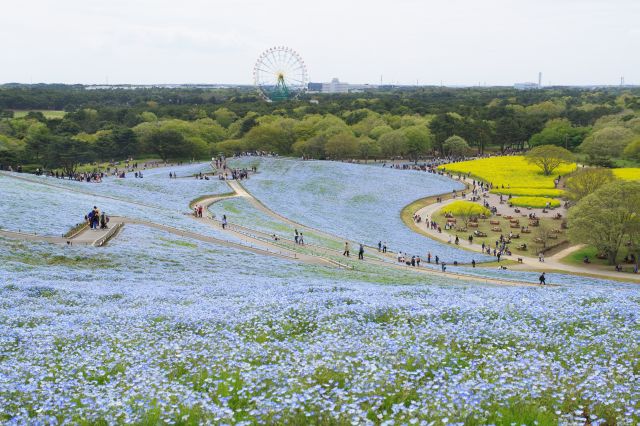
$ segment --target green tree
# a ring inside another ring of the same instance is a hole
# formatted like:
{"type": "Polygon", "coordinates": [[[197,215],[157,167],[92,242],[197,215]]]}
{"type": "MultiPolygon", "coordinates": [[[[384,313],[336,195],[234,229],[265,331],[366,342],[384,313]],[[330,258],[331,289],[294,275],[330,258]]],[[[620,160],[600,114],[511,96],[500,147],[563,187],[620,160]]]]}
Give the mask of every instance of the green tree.
{"type": "Polygon", "coordinates": [[[636,161],[640,161],[640,138],[636,138],[626,146],[623,152],[624,157],[628,159],[636,161]]]}
{"type": "Polygon", "coordinates": [[[533,135],[529,141],[529,146],[552,145],[560,146],[570,150],[577,148],[583,141],[589,132],[589,128],[583,127],[573,127],[568,119],[555,119],[547,122],[543,130],[533,135]]]}
{"type": "Polygon", "coordinates": [[[594,165],[607,166],[611,166],[613,158],[620,158],[625,148],[634,138],[634,133],[630,130],[623,127],[606,127],[595,132],[585,139],[583,143],[578,147],[580,151],[588,156],[589,163],[594,165]]]}
{"type": "Polygon", "coordinates": [[[544,175],[549,176],[558,167],[563,164],[567,164],[573,162],[573,154],[564,148],[553,145],[543,145],[531,149],[525,156],[528,162],[537,166],[542,169],[544,175]]]}
{"type": "Polygon", "coordinates": [[[378,142],[366,136],[361,136],[358,140],[358,149],[360,158],[365,160],[365,163],[368,162],[369,158],[375,158],[379,156],[381,151],[378,142]]]}
{"type": "Polygon", "coordinates": [[[327,142],[327,137],[324,135],[317,135],[305,140],[297,141],[292,147],[294,154],[300,157],[309,158],[315,158],[320,159],[324,158],[325,152],[325,146],[327,142]]]}
{"type": "Polygon", "coordinates": [[[238,118],[236,114],[228,109],[223,107],[216,110],[213,115],[215,119],[221,126],[225,128],[229,128],[231,124],[235,122],[238,118]]]}
{"type": "Polygon", "coordinates": [[[461,117],[455,114],[447,113],[443,113],[435,116],[429,125],[431,132],[433,135],[435,144],[441,154],[444,153],[444,142],[450,137],[458,132],[461,122],[461,117]]]}
{"type": "Polygon", "coordinates": [[[407,138],[404,132],[400,129],[383,134],[378,140],[382,154],[387,158],[392,158],[405,155],[407,151],[407,138]]]}
{"type": "Polygon", "coordinates": [[[80,164],[94,160],[89,143],[66,137],[57,136],[52,138],[47,146],[46,152],[44,156],[47,168],[53,169],[60,168],[67,174],[74,174],[80,164]]]}
{"type": "Polygon", "coordinates": [[[461,136],[454,135],[446,139],[443,145],[443,154],[454,157],[463,157],[469,152],[470,148],[467,142],[461,136]]]}
{"type": "Polygon", "coordinates": [[[290,154],[292,150],[292,146],[294,142],[294,134],[292,128],[287,128],[280,123],[274,122],[272,123],[265,123],[252,128],[244,137],[248,148],[252,150],[260,150],[274,152],[283,155],[290,154]]]}
{"type": "Polygon", "coordinates": [[[568,220],[569,228],[569,236],[572,242],[591,245],[597,248],[599,252],[607,256],[609,264],[615,264],[622,244],[626,243],[637,244],[638,232],[640,225],[640,182],[628,181],[616,181],[605,185],[585,197],[569,210],[568,220]]]}
{"type": "Polygon", "coordinates": [[[359,140],[350,132],[347,133],[337,134],[328,139],[325,146],[325,153],[327,157],[337,159],[346,159],[355,158],[359,152],[359,140]]]}
{"type": "Polygon", "coordinates": [[[402,128],[406,139],[406,151],[410,159],[414,161],[417,161],[419,157],[429,152],[432,147],[432,135],[427,127],[418,125],[414,125],[408,127],[402,128]]]}
{"type": "Polygon", "coordinates": [[[222,153],[226,156],[238,155],[248,150],[245,141],[241,139],[231,139],[215,144],[212,148],[212,154],[215,155],[222,153]]]}
{"type": "Polygon", "coordinates": [[[610,169],[598,168],[583,168],[577,170],[568,177],[565,186],[566,192],[569,198],[577,202],[586,196],[594,192],[603,186],[615,180],[616,179],[613,173],[610,169]]]}
{"type": "Polygon", "coordinates": [[[190,148],[183,135],[179,131],[168,129],[161,129],[154,132],[149,139],[149,150],[159,156],[164,161],[171,159],[181,159],[188,158],[190,154],[190,148]]]}
{"type": "Polygon", "coordinates": [[[39,122],[35,122],[29,126],[26,132],[26,154],[35,162],[43,166],[42,157],[45,150],[52,137],[50,130],[45,124],[39,122]]]}

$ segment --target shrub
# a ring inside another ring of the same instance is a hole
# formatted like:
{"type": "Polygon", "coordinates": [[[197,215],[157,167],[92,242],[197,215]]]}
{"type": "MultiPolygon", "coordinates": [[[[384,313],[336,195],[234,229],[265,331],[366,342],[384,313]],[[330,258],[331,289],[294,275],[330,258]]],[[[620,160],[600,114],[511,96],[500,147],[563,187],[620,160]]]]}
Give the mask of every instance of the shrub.
{"type": "Polygon", "coordinates": [[[455,201],[442,208],[439,212],[440,214],[451,213],[454,217],[466,214],[476,215],[479,216],[483,214],[487,216],[490,216],[490,211],[483,206],[474,202],[466,201],[455,201]]]}

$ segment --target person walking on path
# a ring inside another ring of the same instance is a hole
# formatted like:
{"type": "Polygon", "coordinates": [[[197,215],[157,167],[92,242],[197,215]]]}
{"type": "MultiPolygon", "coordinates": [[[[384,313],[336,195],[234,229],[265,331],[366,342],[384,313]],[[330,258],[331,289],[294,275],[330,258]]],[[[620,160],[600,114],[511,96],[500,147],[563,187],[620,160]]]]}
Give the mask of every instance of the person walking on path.
{"type": "Polygon", "coordinates": [[[385,241],[382,246],[382,252],[385,253],[387,252],[387,245],[385,241]]]}
{"type": "Polygon", "coordinates": [[[381,252],[382,248],[382,241],[379,241],[378,246],[378,252],[381,252]]]}
{"type": "Polygon", "coordinates": [[[225,229],[226,229],[227,224],[227,220],[226,215],[223,215],[222,222],[222,228],[225,229]]]}
{"type": "Polygon", "coordinates": [[[544,253],[540,252],[539,255],[539,262],[545,263],[544,262],[544,253]]]}
{"type": "Polygon", "coordinates": [[[364,258],[364,247],[362,243],[360,243],[359,248],[358,256],[359,260],[363,260],[364,258]]]}
{"type": "Polygon", "coordinates": [[[299,233],[298,241],[299,245],[304,245],[304,240],[302,232],[299,233]]]}
{"type": "Polygon", "coordinates": [[[297,229],[295,229],[294,232],[294,241],[297,245],[298,244],[299,234],[297,229]]]}
{"type": "Polygon", "coordinates": [[[539,278],[540,284],[541,285],[546,285],[546,279],[545,272],[542,272],[542,273],[539,278]]]}
{"type": "Polygon", "coordinates": [[[344,250],[343,255],[348,257],[350,256],[349,243],[347,242],[345,242],[344,250]]]}

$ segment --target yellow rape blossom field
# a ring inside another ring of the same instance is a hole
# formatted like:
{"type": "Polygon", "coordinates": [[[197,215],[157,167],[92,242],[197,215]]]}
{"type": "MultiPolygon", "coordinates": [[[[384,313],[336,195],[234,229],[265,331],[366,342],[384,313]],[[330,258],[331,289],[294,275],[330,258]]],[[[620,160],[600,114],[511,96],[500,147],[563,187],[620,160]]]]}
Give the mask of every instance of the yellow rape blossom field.
{"type": "Polygon", "coordinates": [[[614,174],[618,179],[629,180],[640,180],[640,168],[620,168],[612,170],[614,174]]]}
{"type": "Polygon", "coordinates": [[[469,213],[470,214],[479,216],[484,214],[487,217],[491,215],[491,212],[485,207],[481,205],[474,202],[468,201],[454,201],[446,206],[439,210],[438,214],[443,214],[450,213],[455,217],[469,213]]]}
{"type": "Polygon", "coordinates": [[[515,206],[524,207],[541,208],[545,208],[548,202],[551,208],[559,207],[561,205],[560,201],[551,198],[541,197],[528,197],[524,196],[522,197],[514,197],[508,201],[509,203],[515,206]]]}
{"type": "MultiPolygon", "coordinates": [[[[523,156],[500,156],[447,164],[438,167],[452,173],[471,174],[471,176],[486,182],[493,184],[494,189],[504,186],[506,188],[529,188],[554,189],[554,179],[559,175],[566,175],[575,170],[577,164],[565,164],[557,168],[551,176],[545,176],[540,168],[527,162],[523,156]]],[[[526,194],[529,195],[539,195],[537,194],[526,194]]]]}
{"type": "Polygon", "coordinates": [[[506,195],[519,196],[549,197],[555,198],[556,197],[561,197],[564,195],[564,191],[560,189],[546,188],[521,188],[517,187],[515,188],[495,188],[490,191],[490,193],[506,195]]]}

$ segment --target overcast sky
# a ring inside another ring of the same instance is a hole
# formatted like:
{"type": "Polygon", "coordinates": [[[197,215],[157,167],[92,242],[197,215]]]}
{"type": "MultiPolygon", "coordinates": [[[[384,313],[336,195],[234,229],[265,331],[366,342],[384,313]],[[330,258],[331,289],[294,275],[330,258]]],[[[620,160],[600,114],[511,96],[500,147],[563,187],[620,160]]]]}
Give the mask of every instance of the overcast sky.
{"type": "Polygon", "coordinates": [[[252,83],[252,67],[259,54],[271,46],[286,45],[298,51],[305,60],[311,81],[327,81],[334,76],[351,83],[379,83],[381,75],[384,83],[419,84],[466,84],[509,85],[515,82],[537,81],[537,71],[543,71],[543,84],[618,84],[622,75],[628,83],[640,84],[640,0],[327,0],[319,1],[297,0],[4,0],[0,12],[0,83],[17,82],[106,83],[183,83],[252,83]]]}

